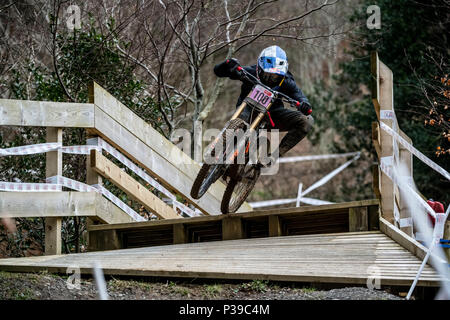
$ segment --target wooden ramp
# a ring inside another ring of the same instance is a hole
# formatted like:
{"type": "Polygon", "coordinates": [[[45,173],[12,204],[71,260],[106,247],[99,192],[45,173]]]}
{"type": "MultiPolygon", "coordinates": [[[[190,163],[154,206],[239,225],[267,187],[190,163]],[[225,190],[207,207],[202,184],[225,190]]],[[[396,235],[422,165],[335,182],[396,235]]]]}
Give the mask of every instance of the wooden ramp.
{"type": "Polygon", "coordinates": [[[163,245],[224,240],[233,240],[249,238],[261,238],[266,237],[332,233],[380,230],[379,225],[378,200],[374,199],[326,205],[264,210],[224,215],[205,216],[179,219],[156,220],[141,222],[92,225],[88,227],[89,235],[89,251],[110,250],[163,245]]]}
{"type": "MultiPolygon", "coordinates": [[[[95,261],[99,263],[105,274],[148,276],[230,279],[264,279],[268,280],[325,283],[366,284],[369,276],[380,275],[380,285],[392,285],[407,286],[411,285],[421,261],[386,235],[378,231],[260,238],[181,244],[65,255],[22,258],[0,259],[0,270],[20,272],[32,272],[44,270],[51,272],[66,273],[68,267],[79,267],[82,273],[91,273],[95,261]]],[[[439,286],[439,277],[431,267],[426,266],[418,283],[419,286],[439,286]]]]}

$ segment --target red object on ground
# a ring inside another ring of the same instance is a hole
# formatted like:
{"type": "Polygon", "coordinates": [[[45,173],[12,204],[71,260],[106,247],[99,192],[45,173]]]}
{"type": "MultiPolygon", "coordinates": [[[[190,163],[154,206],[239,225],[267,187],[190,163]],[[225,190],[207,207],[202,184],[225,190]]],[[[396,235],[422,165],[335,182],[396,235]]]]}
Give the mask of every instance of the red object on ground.
{"type": "MultiPolygon", "coordinates": [[[[436,213],[445,213],[443,204],[437,201],[434,201],[428,200],[427,203],[436,213]]],[[[428,216],[433,227],[434,227],[435,223],[435,218],[428,213],[428,216]]]]}

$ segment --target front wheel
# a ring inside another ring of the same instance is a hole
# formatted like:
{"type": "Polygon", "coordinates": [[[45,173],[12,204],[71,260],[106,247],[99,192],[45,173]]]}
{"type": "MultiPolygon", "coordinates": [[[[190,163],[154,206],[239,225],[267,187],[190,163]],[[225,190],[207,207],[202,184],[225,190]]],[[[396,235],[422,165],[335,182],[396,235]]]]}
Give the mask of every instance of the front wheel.
{"type": "Polygon", "coordinates": [[[191,189],[191,198],[198,199],[202,197],[213,183],[217,181],[225,172],[228,166],[226,163],[223,163],[227,156],[226,152],[228,148],[228,143],[234,141],[233,136],[237,130],[243,130],[247,124],[242,120],[238,118],[230,121],[228,125],[224,129],[221,135],[209,146],[205,155],[205,162],[202,166],[195,180],[191,189]]]}
{"type": "Polygon", "coordinates": [[[241,167],[241,172],[240,177],[231,178],[227,185],[221,204],[221,211],[223,214],[232,213],[236,212],[247,198],[249,194],[254,187],[260,175],[260,168],[254,165],[250,164],[244,165],[237,165],[241,167]]]}
{"type": "Polygon", "coordinates": [[[213,164],[213,165],[204,163],[202,166],[192,187],[191,192],[191,198],[198,199],[204,195],[208,189],[222,174],[224,170],[223,171],[224,164],[213,164]]]}

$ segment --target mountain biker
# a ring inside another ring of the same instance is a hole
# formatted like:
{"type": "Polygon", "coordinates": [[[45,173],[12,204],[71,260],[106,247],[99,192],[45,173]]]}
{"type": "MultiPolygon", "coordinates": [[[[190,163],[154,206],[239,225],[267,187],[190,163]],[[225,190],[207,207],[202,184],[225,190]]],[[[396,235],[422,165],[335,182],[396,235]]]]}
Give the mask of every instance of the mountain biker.
{"type": "MultiPolygon", "coordinates": [[[[279,47],[274,45],[266,48],[261,52],[255,65],[247,66],[243,67],[246,71],[256,77],[264,84],[272,89],[280,92],[299,102],[297,110],[285,109],[281,99],[276,99],[270,109],[270,116],[274,124],[274,128],[287,133],[280,143],[278,155],[281,157],[303,139],[311,129],[314,121],[311,115],[312,109],[308,100],[302,92],[297,86],[293,76],[288,70],[287,54],[279,47]]],[[[244,74],[239,70],[240,65],[238,59],[228,59],[218,64],[214,68],[214,73],[219,77],[228,77],[233,80],[238,80],[242,81],[241,92],[237,102],[238,108],[253,88],[254,84],[242,75],[244,74]]],[[[240,118],[249,123],[254,119],[249,119],[251,114],[252,108],[247,106],[241,114],[240,118]]]]}

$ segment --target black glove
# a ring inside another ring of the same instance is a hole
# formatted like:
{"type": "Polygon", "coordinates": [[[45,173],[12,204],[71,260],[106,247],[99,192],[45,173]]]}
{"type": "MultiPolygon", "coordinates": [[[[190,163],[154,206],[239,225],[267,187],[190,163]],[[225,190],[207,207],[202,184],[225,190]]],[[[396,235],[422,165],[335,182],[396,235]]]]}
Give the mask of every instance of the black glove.
{"type": "Polygon", "coordinates": [[[226,62],[227,66],[231,69],[230,70],[238,65],[240,65],[239,61],[237,59],[233,58],[226,60],[226,62]]]}
{"type": "Polygon", "coordinates": [[[237,79],[241,80],[243,76],[243,73],[239,70],[240,66],[240,64],[238,60],[234,58],[232,58],[227,60],[226,59],[226,64],[231,75],[230,78],[233,79],[237,79]]]}
{"type": "Polygon", "coordinates": [[[305,102],[297,102],[296,106],[298,110],[299,111],[300,111],[305,115],[310,115],[312,112],[312,108],[309,103],[305,102]]]}

